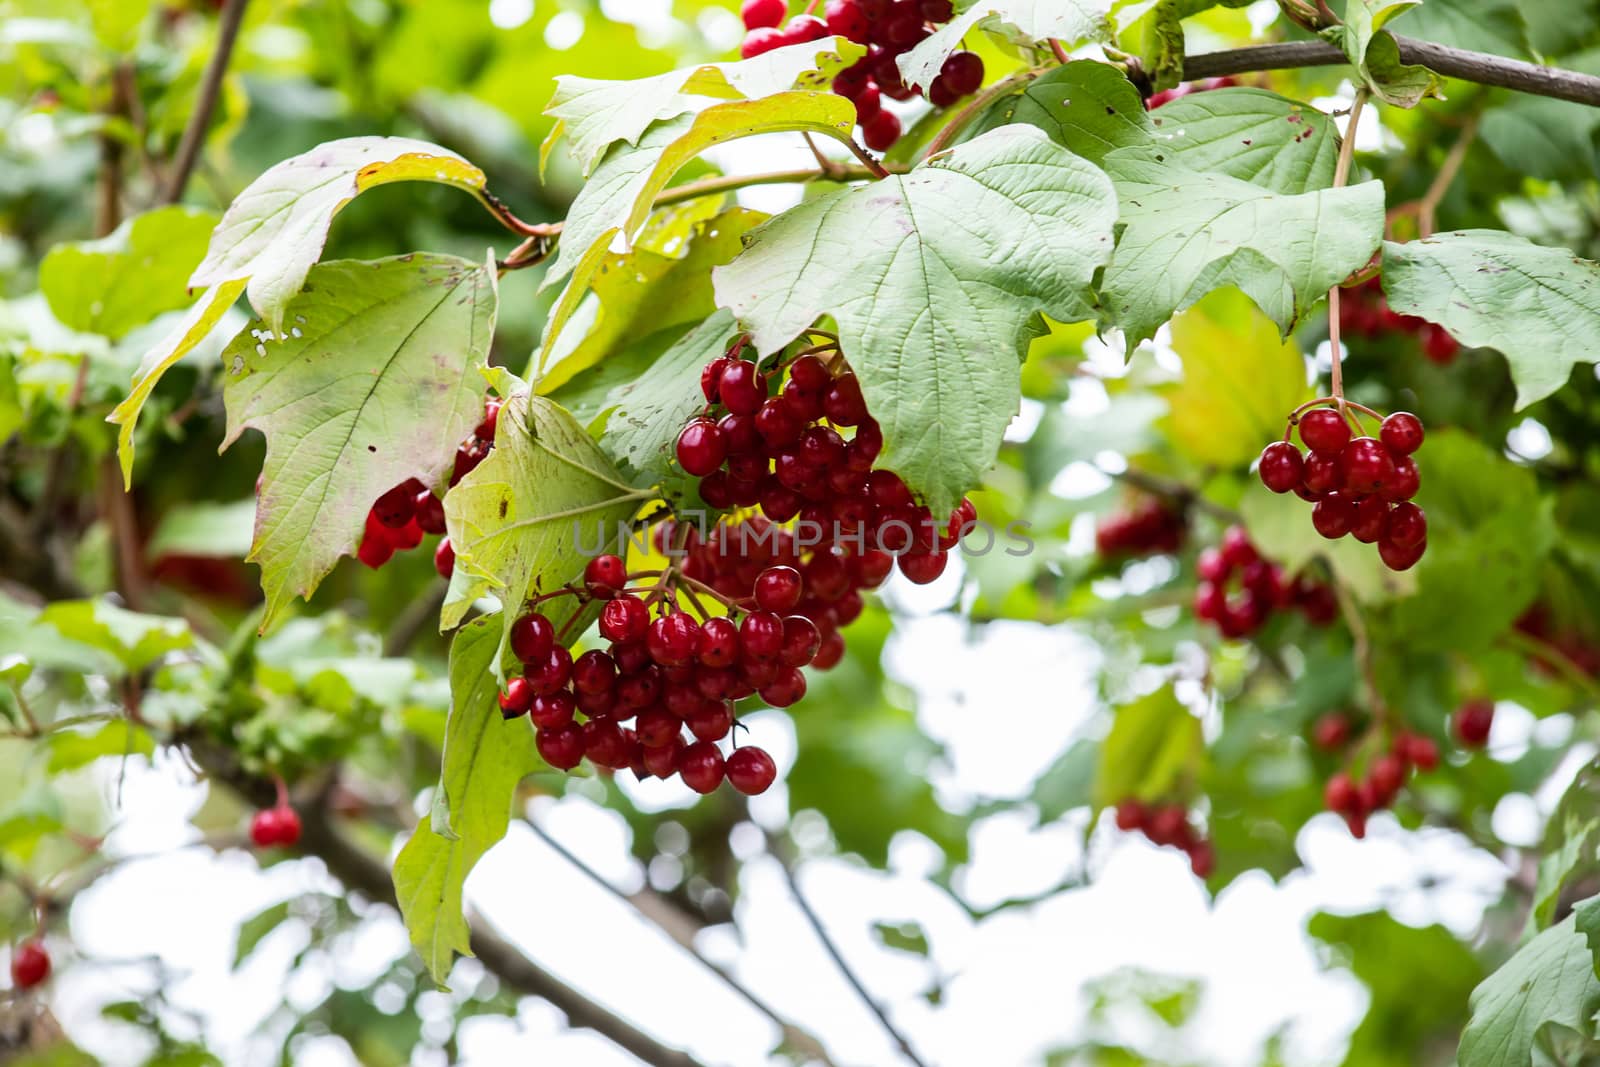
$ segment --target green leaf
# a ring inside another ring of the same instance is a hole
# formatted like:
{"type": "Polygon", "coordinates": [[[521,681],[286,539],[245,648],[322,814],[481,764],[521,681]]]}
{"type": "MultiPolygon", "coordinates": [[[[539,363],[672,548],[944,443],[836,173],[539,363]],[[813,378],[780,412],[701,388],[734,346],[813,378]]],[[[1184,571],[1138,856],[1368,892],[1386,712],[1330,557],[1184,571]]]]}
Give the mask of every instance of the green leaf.
{"type": "Polygon", "coordinates": [[[909,921],[900,923],[875,922],[872,928],[876,939],[887,948],[926,958],[930,951],[927,935],[919,923],[909,921]]]}
{"type": "Polygon", "coordinates": [[[1430,1060],[1429,1053],[1442,1040],[1454,1038],[1465,1020],[1467,998],[1484,970],[1470,949],[1446,928],[1437,924],[1419,928],[1404,924],[1383,910],[1348,916],[1318,913],[1308,923],[1308,934],[1334,949],[1370,992],[1369,1007],[1352,1036],[1344,1063],[1350,1067],[1411,1067],[1430,1060]]]}
{"type": "Polygon", "coordinates": [[[54,731],[49,736],[47,744],[49,753],[47,768],[51,774],[77,769],[106,756],[123,757],[129,755],[149,756],[154,750],[154,742],[149,732],[122,719],[113,719],[88,732],[71,729],[54,731]]]}
{"type": "Polygon", "coordinates": [[[1029,798],[1039,808],[1039,820],[1041,824],[1054,822],[1073,809],[1090,805],[1093,799],[1092,789],[1096,774],[1100,746],[1096,741],[1082,740],[1072,745],[1034,784],[1029,798]]]}
{"type": "Polygon", "coordinates": [[[253,538],[256,504],[254,497],[228,503],[197,502],[177,505],[164,513],[147,546],[147,557],[153,560],[167,554],[213,558],[243,559],[248,552],[253,538]]]}
{"type": "Polygon", "coordinates": [[[906,83],[926,89],[938,74],[946,59],[962,46],[962,40],[976,27],[981,27],[1017,44],[1029,45],[1054,39],[1069,49],[1086,40],[1108,40],[1110,36],[1109,14],[1111,5],[1109,0],[978,0],[898,59],[898,66],[906,83]]]}
{"type": "Polygon", "coordinates": [[[1464,345],[1497,348],[1506,356],[1516,388],[1519,410],[1563,387],[1577,362],[1600,363],[1600,347],[1593,342],[1600,333],[1600,264],[1579,258],[1567,249],[1541,246],[1500,231],[1472,230],[1443,234],[1403,244],[1384,242],[1382,281],[1391,309],[1438,323],[1464,345]]]}
{"type": "Polygon", "coordinates": [[[240,923],[237,933],[232,967],[235,971],[251,956],[262,941],[289,918],[291,902],[286,900],[269,906],[263,910],[245,919],[240,923]]]}
{"type": "Polygon", "coordinates": [[[1317,558],[1325,559],[1342,585],[1361,601],[1369,604],[1412,593],[1417,587],[1416,571],[1392,572],[1383,565],[1373,546],[1360,544],[1349,537],[1331,542],[1321,537],[1310,524],[1305,503],[1293,494],[1273,494],[1253,477],[1238,504],[1252,541],[1265,556],[1281,564],[1289,574],[1296,573],[1317,558]]]}
{"type": "Polygon", "coordinates": [[[171,652],[194,646],[194,636],[185,620],[132,612],[101,600],[58,601],[45,608],[38,616],[38,623],[52,626],[65,637],[106,653],[128,673],[136,673],[171,652]]]}
{"type": "Polygon", "coordinates": [[[1104,174],[1026,125],[998,128],[903,175],[817,197],[753,230],[743,255],[713,273],[718,303],[733,309],[763,355],[779,349],[826,313],[836,319],[842,346],[886,439],[882,464],[897,471],[937,515],[947,513],[992,464],[1006,426],[1019,407],[1019,365],[1039,312],[1066,323],[1091,316],[1085,287],[1109,254],[1116,202],[1104,174]]]}
{"type": "Polygon", "coordinates": [[[1185,51],[1185,36],[1182,21],[1187,0],[1161,0],[1144,20],[1144,46],[1142,55],[1145,69],[1149,74],[1153,88],[1158,91],[1173,88],[1182,80],[1185,51]]]}
{"type": "Polygon", "coordinates": [[[498,707],[495,674],[500,625],[494,616],[472,620],[455,635],[450,656],[451,703],[435,812],[443,815],[442,825],[425,816],[393,865],[396,894],[410,938],[437,983],[444,986],[456,953],[470,955],[470,931],[462,911],[462,889],[467,876],[480,857],[505,835],[517,782],[540,766],[533,742],[533,732],[525,719],[503,720],[498,707]]]}
{"type": "Polygon", "coordinates": [[[1533,178],[1582,182],[1600,169],[1600,151],[1596,145],[1596,133],[1600,128],[1600,116],[1593,107],[1564,101],[1528,96],[1517,96],[1484,112],[1479,132],[1484,143],[1508,169],[1533,178]]]}
{"type": "Polygon", "coordinates": [[[188,275],[204,254],[216,216],[210,212],[176,206],[154,210],[126,221],[109,236],[97,241],[57,244],[39,267],[39,286],[56,318],[71,329],[117,338],[163,313],[188,307],[192,299],[187,283],[188,275]]]}
{"type": "Polygon", "coordinates": [[[556,77],[557,90],[544,112],[558,120],[541,149],[541,167],[557,139],[566,134],[572,155],[586,176],[609,147],[620,141],[634,146],[652,123],[706,107],[712,99],[758,99],[792,89],[828,91],[833,76],[865,54],[865,48],[838,36],[815,42],[785,46],[746,60],[681,69],[644,79],[602,80],[566,75],[556,77]]]}
{"type": "Polygon", "coordinates": [[[521,392],[508,397],[497,419],[495,450],[445,497],[448,534],[456,553],[456,579],[441,618],[443,628],[458,624],[474,598],[491,593],[504,605],[504,627],[508,633],[526,597],[556,588],[579,576],[587,559],[625,534],[627,522],[650,492],[628,487],[597,444],[565,409],[548,399],[521,392]]]}
{"type": "Polygon", "coordinates": [[[482,417],[482,388],[473,367],[487,359],[498,304],[495,271],[454,257],[418,254],[373,261],[334,261],[314,268],[307,288],[288,304],[289,331],[256,328],[238,336],[225,353],[226,448],[247,428],[259,429],[267,438],[267,453],[258,500],[255,541],[249,559],[260,564],[267,603],[261,624],[265,630],[294,595],[309,596],[342,555],[355,551],[371,504],[385,491],[413,477],[437,489],[449,475],[459,443],[482,417]]]}
{"type": "Polygon", "coordinates": [[[724,309],[711,315],[639,373],[610,389],[600,403],[602,416],[607,413],[600,445],[627,477],[641,485],[660,483],[671,475],[676,437],[684,424],[705,406],[699,383],[702,370],[709,361],[724,353],[739,331],[732,314],[724,309]]]}
{"type": "Polygon", "coordinates": [[[1541,498],[1533,471],[1515,464],[1466,433],[1448,429],[1430,436],[1421,455],[1427,472],[1417,499],[1429,519],[1429,549],[1416,569],[1419,594],[1395,605],[1395,621],[1405,629],[1409,647],[1466,652],[1488,646],[1514,623],[1539,592],[1539,576],[1554,539],[1551,500],[1541,498]]]}
{"type": "Polygon", "coordinates": [[[835,93],[796,91],[756,100],[717,104],[692,117],[686,116],[653,126],[635,146],[617,144],[606,155],[570,207],[556,257],[540,286],[543,290],[572,275],[546,329],[538,364],[543,369],[565,324],[616,238],[629,243],[650,215],[654,200],[680,168],[712,145],[763,133],[795,131],[823,134],[848,143],[856,120],[853,105],[835,93]]]}
{"type": "Polygon", "coordinates": [[[1524,34],[1516,0],[1427,0],[1407,16],[1406,35],[1450,47],[1496,54],[1521,59],[1533,59],[1523,42],[1524,34]]]}
{"type": "Polygon", "coordinates": [[[1285,196],[1225,175],[1196,173],[1147,161],[1125,150],[1107,158],[1122,207],[1122,232],[1103,282],[1103,322],[1124,330],[1129,347],[1152,336],[1160,324],[1214,289],[1233,284],[1246,293],[1287,335],[1331,287],[1367,263],[1381,239],[1384,219],[1383,185],[1378,182],[1285,196]]]}
{"type": "Polygon", "coordinates": [[[1550,924],[1567,886],[1573,878],[1591,876],[1600,872],[1600,761],[1591,761],[1582,767],[1565,793],[1546,827],[1529,918],[1530,929],[1542,929],[1550,924]]]}
{"type": "Polygon", "coordinates": [[[194,288],[248,280],[247,297],[274,334],[283,334],[286,309],[320,255],[335,214],[354,197],[373,187],[399,181],[432,181],[479,193],[486,185],[482,171],[453,152],[427,142],[405,138],[357,137],[327,142],[270,168],[235,198],[215,230],[206,256],[188,282],[194,288]]]}
{"type": "Polygon", "coordinates": [[[1166,394],[1170,413],[1165,421],[1170,441],[1198,464],[1222,467],[1246,466],[1260,451],[1263,444],[1281,435],[1285,414],[1310,396],[1304,360],[1294,340],[1281,340],[1274,325],[1238,289],[1215,290],[1172,321],[1172,346],[1183,361],[1183,381],[1166,394]]]}
{"type": "Polygon", "coordinates": [[[569,328],[553,351],[550,364],[537,384],[538,392],[549,395],[579,374],[645,336],[675,326],[681,327],[703,320],[715,310],[710,270],[731,261],[742,247],[743,235],[767,217],[761,213],[735,207],[693,227],[686,239],[686,251],[676,256],[637,247],[626,255],[607,254],[594,276],[592,301],[598,308],[596,324],[580,336],[569,328]]]}
{"type": "Polygon", "coordinates": [[[1164,800],[1197,778],[1205,752],[1200,722],[1178,701],[1170,685],[1117,709],[1111,730],[1101,745],[1093,792],[1096,807],[1110,807],[1129,797],[1149,801],[1164,800]]]}
{"type": "Polygon", "coordinates": [[[1341,48],[1356,68],[1362,81],[1380,99],[1397,107],[1414,108],[1424,97],[1441,95],[1442,81],[1423,66],[1401,64],[1398,46],[1392,33],[1383,28],[1389,21],[1420,5],[1423,0],[1348,0],[1342,25],[1324,31],[1335,45],[1341,48]]]}
{"type": "Polygon", "coordinates": [[[1531,1063],[1535,1045],[1547,1027],[1563,1027],[1587,1035],[1592,1032],[1592,1020],[1600,1004],[1600,979],[1596,978],[1594,960],[1584,934],[1578,932],[1574,915],[1535,937],[1475,989],[1470,998],[1471,1017],[1461,1037],[1457,1058],[1460,1067],[1523,1067],[1531,1063]]]}
{"type": "Polygon", "coordinates": [[[1112,149],[1149,143],[1154,128],[1137,89],[1117,67],[1100,61],[1078,60],[1050,70],[1028,83],[1022,92],[1003,97],[972,126],[974,135],[1012,122],[1033,125],[1076,154],[1098,165],[1112,149]]]}
{"type": "Polygon", "coordinates": [[[165,372],[207,338],[246,286],[244,280],[225,282],[209,290],[193,305],[180,323],[145,354],[134,374],[129,394],[112,411],[106,421],[119,426],[117,449],[125,487],[130,489],[134,455],[133,434],[142,407],[165,372]]]}

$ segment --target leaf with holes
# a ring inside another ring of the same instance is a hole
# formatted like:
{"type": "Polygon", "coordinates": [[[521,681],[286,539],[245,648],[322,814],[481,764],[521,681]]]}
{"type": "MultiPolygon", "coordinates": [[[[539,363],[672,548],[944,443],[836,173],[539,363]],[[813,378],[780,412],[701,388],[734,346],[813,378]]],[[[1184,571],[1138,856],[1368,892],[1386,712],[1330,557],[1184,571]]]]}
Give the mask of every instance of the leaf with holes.
{"type": "Polygon", "coordinates": [[[785,46],[749,59],[682,69],[643,79],[603,80],[566,75],[556,77],[557,89],[544,113],[558,120],[541,148],[541,167],[562,135],[568,138],[569,150],[586,176],[606,151],[619,141],[635,146],[652,123],[704,108],[716,100],[759,99],[792,89],[827,91],[835,74],[865,54],[864,47],[837,36],[814,42],[785,46]]]}
{"type": "Polygon", "coordinates": [[[236,338],[224,355],[227,448],[246,429],[261,430],[268,442],[250,560],[260,564],[267,605],[261,624],[265,629],[294,595],[309,596],[342,555],[355,551],[371,504],[386,491],[412,477],[438,488],[450,473],[458,444],[482,417],[482,382],[473,368],[486,360],[496,318],[497,292],[493,263],[482,266],[452,256],[416,254],[375,261],[335,261],[313,267],[306,287],[286,308],[288,331],[276,334],[260,324],[236,338]]]}
{"type": "Polygon", "coordinates": [[[1124,330],[1129,347],[1152,336],[1159,325],[1214,289],[1233,284],[1250,296],[1286,336],[1331,287],[1367,263],[1381,239],[1384,221],[1384,191],[1381,182],[1284,196],[1227,175],[1193,172],[1153,162],[1124,149],[1107,157],[1107,167],[1117,184],[1123,230],[1103,281],[1103,324],[1124,330]]]}
{"type": "Polygon", "coordinates": [[[447,981],[456,953],[471,955],[469,928],[463,913],[462,889],[468,874],[486,851],[505,836],[517,783],[541,765],[534,746],[533,733],[526,719],[503,720],[497,702],[496,665],[500,631],[498,616],[475,619],[458,632],[451,645],[449,668],[451,702],[441,760],[442,766],[434,814],[424,817],[395,860],[393,872],[396,895],[410,939],[440,987],[447,981]]]}
{"type": "Polygon", "coordinates": [[[588,559],[627,534],[627,524],[643,501],[654,494],[627,486],[599,446],[567,411],[551,400],[519,391],[506,401],[497,420],[495,449],[445,499],[448,535],[456,553],[456,582],[441,620],[444,628],[458,624],[474,597],[493,594],[504,605],[504,628],[508,632],[525,598],[542,591],[551,591],[578,577],[588,559]]]}
{"type": "Polygon", "coordinates": [[[962,46],[962,40],[976,27],[987,29],[1016,44],[1031,45],[1054,39],[1069,49],[1086,40],[1110,40],[1110,0],[978,0],[899,58],[897,64],[906,83],[926,89],[938,75],[946,59],[962,46]]]}
{"type": "Polygon", "coordinates": [[[1392,310],[1438,323],[1464,345],[1496,348],[1506,356],[1516,388],[1518,409],[1554,393],[1566,383],[1576,363],[1600,363],[1600,266],[1563,248],[1542,246],[1500,231],[1472,230],[1438,234],[1416,242],[1384,244],[1382,277],[1385,292],[1392,310]]]}
{"type": "Polygon", "coordinates": [[[719,304],[733,309],[763,355],[779,349],[825,314],[836,319],[843,350],[886,437],[882,464],[898,472],[937,515],[947,513],[992,464],[1006,426],[1019,407],[1020,363],[1040,312],[1065,323],[1092,316],[1087,286],[1109,254],[1117,203],[1105,174],[1028,126],[1016,125],[993,130],[903,175],[817,197],[751,232],[745,253],[713,274],[719,304]]]}
{"type": "Polygon", "coordinates": [[[434,144],[406,138],[356,137],[327,142],[271,167],[235,198],[215,230],[206,256],[189,279],[190,286],[208,286],[247,280],[249,301],[275,334],[282,332],[285,308],[320,255],[336,212],[360,193],[379,185],[400,181],[432,181],[480,193],[485,187],[484,173],[462,157],[434,144]]]}
{"type": "Polygon", "coordinates": [[[1357,69],[1362,81],[1379,99],[1398,107],[1413,108],[1425,97],[1440,95],[1442,81],[1425,67],[1400,62],[1398,45],[1393,35],[1383,27],[1395,18],[1422,4],[1422,0],[1351,0],[1346,4],[1343,23],[1324,31],[1324,36],[1343,51],[1357,69]]]}

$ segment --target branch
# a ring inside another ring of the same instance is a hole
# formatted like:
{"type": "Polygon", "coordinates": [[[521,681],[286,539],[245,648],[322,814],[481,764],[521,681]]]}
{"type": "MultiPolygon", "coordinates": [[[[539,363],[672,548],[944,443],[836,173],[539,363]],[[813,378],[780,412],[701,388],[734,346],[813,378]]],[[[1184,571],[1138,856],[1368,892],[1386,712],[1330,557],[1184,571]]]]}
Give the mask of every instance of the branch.
{"type": "Polygon", "coordinates": [[[770,833],[767,838],[769,851],[779,863],[791,894],[816,936],[818,940],[857,996],[869,1009],[904,1056],[917,1067],[928,1067],[889,1018],[884,1008],[874,999],[842,955],[802,892],[797,880],[795,859],[791,850],[770,833]]]}
{"type": "Polygon", "coordinates": [[[832,1067],[832,1062],[819,1042],[809,1034],[782,1017],[770,1006],[742,984],[725,969],[701,953],[694,943],[694,936],[700,926],[686,917],[671,903],[648,891],[632,894],[623,892],[563,846],[531,817],[524,821],[543,842],[607,893],[624,902],[661,929],[705,968],[780,1029],[788,1045],[806,1056],[809,1061],[832,1067]]]}
{"type": "MultiPolygon", "coordinates": [[[[1460,80],[1593,106],[1600,106],[1600,78],[1497,56],[1455,48],[1395,35],[1402,63],[1420,64],[1439,74],[1460,80]]],[[[1346,64],[1349,59],[1338,48],[1320,41],[1267,44],[1185,57],[1184,76],[1191,80],[1250,72],[1346,64]]]]}
{"type": "Polygon", "coordinates": [[[182,134],[163,200],[167,204],[175,204],[180,201],[199,158],[242,21],[248,0],[226,0],[219,18],[217,43],[203,75],[196,103],[182,134]]]}
{"type": "MultiPolygon", "coordinates": [[[[690,1054],[666,1046],[535,964],[480,920],[471,933],[471,950],[485,968],[518,993],[543,998],[567,1016],[569,1026],[593,1030],[653,1067],[703,1067],[690,1054]]],[[[317,856],[337,879],[371,899],[398,908],[390,871],[385,863],[362,848],[331,823],[325,805],[305,805],[298,809],[302,819],[302,836],[297,848],[301,853],[317,856]]],[[[180,738],[210,778],[227,784],[255,807],[270,807],[278,800],[275,782],[251,774],[240,766],[233,752],[197,733],[180,738]]]]}

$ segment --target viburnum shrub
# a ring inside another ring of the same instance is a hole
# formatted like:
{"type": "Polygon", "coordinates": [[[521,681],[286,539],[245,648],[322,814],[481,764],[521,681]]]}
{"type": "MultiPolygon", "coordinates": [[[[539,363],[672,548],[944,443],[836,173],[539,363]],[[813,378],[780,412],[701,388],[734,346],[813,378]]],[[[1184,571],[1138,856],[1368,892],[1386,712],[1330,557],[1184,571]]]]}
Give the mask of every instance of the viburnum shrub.
{"type": "MultiPolygon", "coordinates": [[[[1312,925],[1374,990],[1372,1023],[1352,1031],[1350,1061],[1504,1067],[1582,1059],[1600,1040],[1594,954],[1600,676],[1600,379],[1600,239],[1593,156],[1600,24],[1583,4],[1280,0],[1277,4],[1095,0],[745,0],[623,24],[634,5],[536,5],[518,29],[436,4],[362,4],[354,69],[313,5],[164,4],[146,20],[66,1],[59,25],[33,4],[0,49],[15,88],[0,142],[0,280],[0,721],[17,781],[0,806],[0,906],[16,989],[38,988],[69,918],[70,866],[99,858],[106,826],[82,827],[57,778],[146,754],[244,800],[235,833],[205,836],[397,904],[434,980],[477,944],[487,998],[540,995],[653,1063],[674,1057],[468,923],[464,883],[483,853],[559,796],[620,812],[649,887],[698,925],[726,923],[751,856],[793,866],[837,854],[881,870],[902,830],[918,836],[957,895],[977,820],[1010,811],[1087,828],[1080,881],[1110,848],[1178,849],[1212,892],[1251,870],[1288,878],[1327,834],[1390,839],[1423,827],[1503,862],[1507,898],[1477,937],[1365,915],[1312,925]],[[1018,780],[969,798],[949,785],[963,740],[911,705],[929,697],[1011,746],[1018,780]],[[1009,628],[1073,644],[1026,669],[1080,671],[1091,684],[1027,689],[987,676],[1009,628]],[[250,179],[255,161],[333,122],[361,134],[314,145],[250,179]],[[1424,986],[1427,1011],[1387,1026],[1383,990],[1424,986]],[[1013,711],[1064,717],[1047,753],[1013,711]],[[1510,796],[1537,796],[1538,834],[1504,816],[1510,796]],[[236,38],[251,69],[228,77],[236,38]]],[[[278,914],[296,916],[321,953],[367,914],[320,886],[326,908],[278,907],[239,937],[242,954],[278,914]]],[[[786,1051],[831,1047],[774,1016],[786,1051]]],[[[430,1028],[416,1060],[455,1040],[430,1028]]]]}

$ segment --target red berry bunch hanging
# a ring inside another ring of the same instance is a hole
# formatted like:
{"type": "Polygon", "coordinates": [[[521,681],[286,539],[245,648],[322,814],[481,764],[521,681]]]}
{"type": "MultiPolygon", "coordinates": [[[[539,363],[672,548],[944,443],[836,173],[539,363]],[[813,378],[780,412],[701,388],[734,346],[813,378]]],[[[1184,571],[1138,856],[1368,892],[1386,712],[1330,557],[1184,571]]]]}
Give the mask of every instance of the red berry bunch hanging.
{"type": "Polygon", "coordinates": [[[1439,755],[1436,743],[1430,738],[1402,731],[1395,734],[1388,750],[1369,761],[1364,778],[1358,778],[1348,771],[1341,770],[1328,779],[1324,791],[1324,807],[1343,817],[1352,835],[1358,839],[1365,836],[1367,819],[1372,813],[1391,806],[1413,772],[1430,772],[1438,766],[1439,755]]]}
{"type": "Polygon", "coordinates": [[[301,834],[301,821],[296,811],[281,799],[275,807],[256,812],[251,821],[249,831],[252,842],[257,848],[291,847],[299,841],[301,834]]]}
{"type": "Polygon", "coordinates": [[[13,950],[10,963],[10,971],[14,990],[25,990],[37,987],[49,978],[52,967],[51,957],[42,941],[36,938],[19,943],[13,950]]]}
{"type": "Polygon", "coordinates": [[[949,552],[977,519],[975,506],[966,499],[949,515],[936,519],[893,471],[872,467],[884,444],[881,431],[868,412],[857,378],[836,358],[831,365],[814,354],[801,354],[788,365],[787,381],[779,388],[779,374],[764,374],[755,362],[739,358],[738,347],[709,363],[702,374],[702,391],[708,402],[706,412],[686,425],[677,439],[676,456],[685,472],[699,478],[700,497],[713,509],[756,508],[774,525],[798,520],[797,533],[811,553],[807,568],[827,568],[829,578],[811,585],[822,595],[844,596],[845,579],[833,576],[861,569],[872,587],[881,582],[882,561],[873,555],[866,563],[851,561],[869,552],[888,553],[905,576],[920,585],[934,581],[945,570],[949,552]]]}
{"type": "Polygon", "coordinates": [[[1281,568],[1261,556],[1242,527],[1234,526],[1226,530],[1220,545],[1202,550],[1197,561],[1198,582],[1194,603],[1195,617],[1214,624],[1225,638],[1237,639],[1256,633],[1276,611],[1299,609],[1314,625],[1327,625],[1337,616],[1338,606],[1332,587],[1302,574],[1288,581],[1281,568]]]}
{"type": "MultiPolygon", "coordinates": [[[[417,547],[425,535],[443,534],[447,530],[442,499],[413,477],[384,493],[370,509],[357,555],[361,562],[374,569],[381,568],[395,553],[417,547]]],[[[495,428],[501,401],[491,398],[486,401],[484,416],[470,437],[459,446],[450,483],[453,487],[483,460],[493,448],[495,428]]],[[[449,579],[453,572],[455,554],[446,538],[437,545],[434,557],[435,567],[442,577],[449,579]]]]}
{"type": "Polygon", "coordinates": [[[1147,110],[1154,110],[1171,101],[1191,94],[1236,86],[1238,82],[1231,75],[1182,83],[1172,88],[1153,93],[1146,101],[1147,110]]]}
{"type": "MultiPolygon", "coordinates": [[[[747,59],[778,47],[838,36],[869,47],[868,54],[835,76],[833,90],[853,102],[866,146],[879,152],[889,149],[903,132],[899,117],[882,108],[882,97],[904,101],[919,93],[903,81],[897,59],[931,34],[936,26],[951,19],[954,10],[952,0],[827,0],[822,19],[807,12],[784,22],[789,10],[784,0],[746,0],[741,11],[748,32],[740,52],[747,59]]],[[[982,60],[972,52],[952,53],[928,88],[927,98],[935,107],[947,107],[980,88],[985,74],[982,60]]]]}
{"type": "Polygon", "coordinates": [[[1162,500],[1150,498],[1128,510],[1116,513],[1101,520],[1096,527],[1096,545],[1099,555],[1108,558],[1140,558],[1152,555],[1177,552],[1181,547],[1187,534],[1187,520],[1183,511],[1162,500]]]}
{"type": "Polygon", "coordinates": [[[1215,849],[1202,830],[1191,825],[1186,807],[1176,804],[1150,805],[1136,798],[1127,798],[1117,804],[1115,811],[1115,823],[1123,832],[1140,832],[1155,845],[1177,848],[1188,856],[1193,874],[1203,879],[1208,878],[1215,869],[1215,849]]]}
{"type": "MultiPolygon", "coordinates": [[[[1354,436],[1340,406],[1318,407],[1290,418],[1290,429],[1298,422],[1300,438],[1309,451],[1302,453],[1289,439],[1291,430],[1286,430],[1284,439],[1267,446],[1260,455],[1258,472],[1263,484],[1276,493],[1294,492],[1313,504],[1312,524],[1323,537],[1334,540],[1349,535],[1364,543],[1376,544],[1383,563],[1395,572],[1409,569],[1423,556],[1427,545],[1426,513],[1410,500],[1420,488],[1420,474],[1414,456],[1425,438],[1422,421],[1409,412],[1396,412],[1382,419],[1379,437],[1354,436]]],[[[1377,419],[1377,413],[1354,404],[1343,404],[1377,419]]],[[[1312,403],[1336,403],[1330,398],[1312,403]]]]}
{"type": "Polygon", "coordinates": [[[1426,358],[1437,365],[1446,366],[1453,362],[1460,350],[1460,345],[1443,327],[1414,316],[1402,315],[1390,310],[1378,276],[1374,276],[1358,286],[1347,289],[1342,295],[1339,318],[1341,330],[1348,336],[1379,338],[1387,334],[1408,334],[1416,337],[1426,358]]]}

